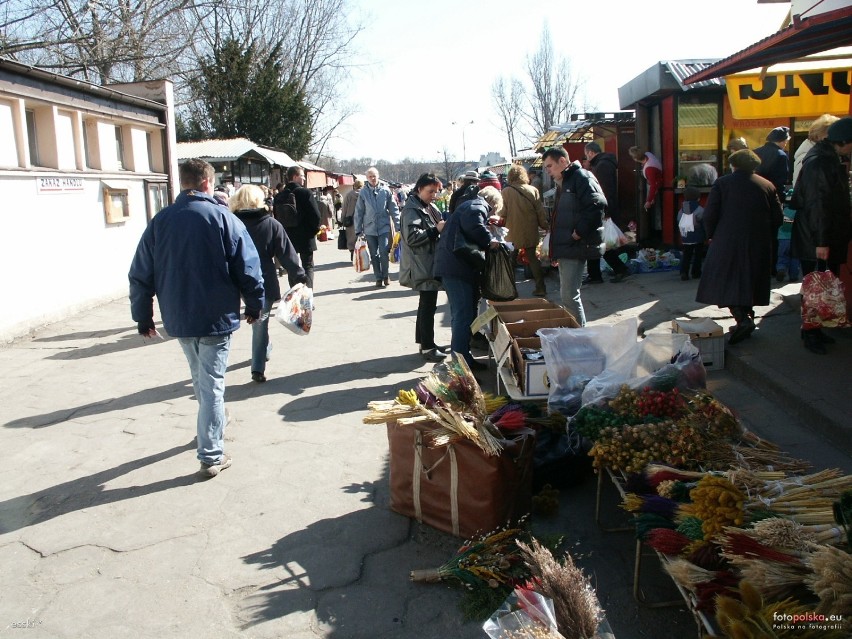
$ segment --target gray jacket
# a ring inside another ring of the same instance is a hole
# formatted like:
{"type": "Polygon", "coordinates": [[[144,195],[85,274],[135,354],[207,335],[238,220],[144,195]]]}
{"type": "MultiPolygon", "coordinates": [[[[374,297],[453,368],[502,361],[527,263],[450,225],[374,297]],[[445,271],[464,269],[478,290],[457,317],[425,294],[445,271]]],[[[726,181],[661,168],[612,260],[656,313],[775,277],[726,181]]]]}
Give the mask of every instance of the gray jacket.
{"type": "Polygon", "coordinates": [[[354,224],[356,234],[377,236],[391,233],[391,218],[397,229],[399,225],[399,210],[392,192],[387,187],[380,184],[374,189],[371,185],[365,184],[359,194],[355,209],[354,224]]]}
{"type": "Polygon", "coordinates": [[[401,240],[399,281],[401,285],[420,291],[436,291],[440,289],[440,284],[432,275],[439,234],[436,223],[440,218],[440,213],[434,205],[426,205],[413,193],[409,195],[402,211],[400,232],[401,240]]]}

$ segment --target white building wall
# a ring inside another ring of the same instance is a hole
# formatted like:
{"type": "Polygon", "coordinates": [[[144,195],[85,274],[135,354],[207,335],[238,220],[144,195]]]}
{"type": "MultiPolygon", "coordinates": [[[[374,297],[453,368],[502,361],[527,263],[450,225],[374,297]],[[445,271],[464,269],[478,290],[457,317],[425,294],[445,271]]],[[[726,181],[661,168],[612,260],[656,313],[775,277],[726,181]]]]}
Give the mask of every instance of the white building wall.
{"type": "Polygon", "coordinates": [[[72,170],[76,169],[75,147],[75,141],[73,128],[72,115],[70,112],[57,110],[55,117],[55,129],[57,144],[57,162],[59,170],[72,170]]]}
{"type": "MultiPolygon", "coordinates": [[[[99,178],[76,175],[84,182],[82,191],[38,193],[38,174],[26,173],[18,176],[0,175],[0,192],[4,192],[4,206],[0,208],[0,227],[4,228],[5,248],[0,253],[0,270],[3,274],[2,295],[3,310],[0,314],[0,341],[8,341],[46,323],[57,321],[71,314],[93,308],[100,302],[128,295],[127,272],[140,237],[146,226],[146,212],[143,180],[108,179],[110,188],[128,188],[129,219],[121,224],[106,225],[103,206],[103,181],[99,178]]],[[[128,311],[128,325],[132,324],[128,311]]]]}
{"type": "Polygon", "coordinates": [[[11,133],[11,138],[4,143],[0,145],[0,167],[18,167],[18,158],[16,146],[14,142],[14,131],[15,131],[12,107],[11,102],[0,101],[0,130],[7,134],[11,133]]]}

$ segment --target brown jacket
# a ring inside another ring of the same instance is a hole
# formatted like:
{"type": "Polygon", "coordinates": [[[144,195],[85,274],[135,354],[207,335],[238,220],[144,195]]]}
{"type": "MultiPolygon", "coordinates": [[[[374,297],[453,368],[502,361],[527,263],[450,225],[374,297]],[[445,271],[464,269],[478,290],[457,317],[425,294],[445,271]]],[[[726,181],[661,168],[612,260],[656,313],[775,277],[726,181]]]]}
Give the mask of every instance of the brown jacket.
{"type": "Polygon", "coordinates": [[[548,230],[548,222],[538,190],[530,185],[518,184],[510,184],[502,190],[503,204],[503,215],[508,232],[508,239],[517,248],[537,247],[539,240],[538,228],[548,230]]]}

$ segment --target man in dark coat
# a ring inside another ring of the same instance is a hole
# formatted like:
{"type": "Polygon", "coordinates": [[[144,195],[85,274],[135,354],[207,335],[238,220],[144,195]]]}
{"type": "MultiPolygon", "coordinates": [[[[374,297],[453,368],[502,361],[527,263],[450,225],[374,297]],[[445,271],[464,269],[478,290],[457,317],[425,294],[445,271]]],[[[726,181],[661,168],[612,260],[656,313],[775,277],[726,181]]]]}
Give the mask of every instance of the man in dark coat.
{"type": "MultiPolygon", "coordinates": [[[[288,191],[292,192],[295,198],[298,217],[298,226],[285,228],[289,238],[299,255],[306,277],[306,285],[310,288],[314,288],[314,265],[313,254],[317,249],[316,236],[320,228],[321,222],[319,209],[315,198],[312,192],[304,186],[305,178],[304,170],[298,164],[287,168],[287,183],[282,191],[276,195],[276,202],[283,197],[284,192],[288,191]]],[[[297,283],[291,276],[287,278],[291,287],[297,283]]]]}
{"type": "MultiPolygon", "coordinates": [[[[800,259],[803,275],[816,270],[818,260],[824,260],[828,269],[838,276],[840,266],[847,261],[848,244],[852,236],[852,224],[850,217],[849,178],[839,156],[852,153],[852,118],[846,117],[837,121],[828,128],[827,138],[816,143],[804,158],[793,198],[793,205],[797,210],[792,232],[793,253],[800,259]]],[[[803,328],[802,335],[806,349],[818,354],[826,353],[825,344],[833,343],[834,339],[823,333],[820,328],[808,329],[803,328]]]]}
{"type": "Polygon", "coordinates": [[[732,154],[729,159],[734,171],[719,178],[712,187],[705,207],[703,221],[710,244],[697,292],[696,301],[728,308],[737,322],[731,333],[729,344],[735,344],[749,337],[755,328],[753,306],[768,305],[770,297],[771,245],[783,218],[782,209],[774,187],[769,181],[754,174],[761,159],[751,150],[741,150],[732,154]]]}
{"type": "Polygon", "coordinates": [[[581,299],[580,289],[585,262],[589,259],[599,259],[603,252],[602,229],[603,217],[607,202],[597,180],[592,173],[582,168],[578,162],[571,162],[567,152],[561,147],[545,150],[542,159],[544,168],[553,180],[561,179],[557,203],[551,219],[550,256],[558,261],[562,305],[569,310],[581,326],[585,325],[585,314],[581,299]]]}
{"type": "MultiPolygon", "coordinates": [[[[610,219],[619,226],[618,187],[618,165],[616,156],[612,153],[604,152],[596,142],[591,142],[585,145],[584,152],[590,170],[598,181],[606,199],[607,205],[605,217],[610,219]]],[[[603,257],[614,273],[613,282],[618,283],[628,277],[629,271],[619,257],[622,249],[606,250],[603,257]]],[[[603,283],[600,264],[600,258],[594,258],[587,261],[588,278],[582,283],[603,283]]]]}

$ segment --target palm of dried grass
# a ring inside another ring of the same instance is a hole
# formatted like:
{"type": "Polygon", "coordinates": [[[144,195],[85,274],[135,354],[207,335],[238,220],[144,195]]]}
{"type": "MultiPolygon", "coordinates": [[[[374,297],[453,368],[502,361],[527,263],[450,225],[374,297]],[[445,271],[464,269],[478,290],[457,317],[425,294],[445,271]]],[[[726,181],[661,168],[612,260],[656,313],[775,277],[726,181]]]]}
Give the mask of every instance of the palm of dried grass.
{"type": "Polygon", "coordinates": [[[584,639],[594,636],[603,613],[594,589],[589,580],[575,563],[571,555],[566,552],[561,562],[555,559],[551,552],[535,539],[528,545],[519,541],[517,545],[536,582],[535,590],[544,596],[550,598],[553,602],[559,632],[567,639],[584,639]]]}

